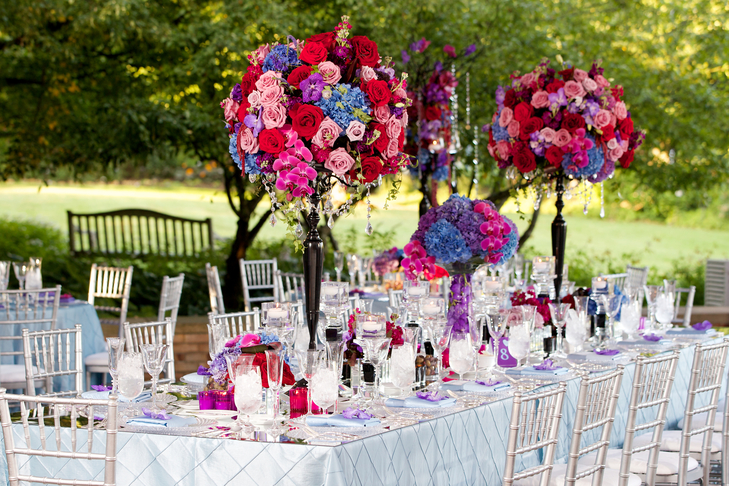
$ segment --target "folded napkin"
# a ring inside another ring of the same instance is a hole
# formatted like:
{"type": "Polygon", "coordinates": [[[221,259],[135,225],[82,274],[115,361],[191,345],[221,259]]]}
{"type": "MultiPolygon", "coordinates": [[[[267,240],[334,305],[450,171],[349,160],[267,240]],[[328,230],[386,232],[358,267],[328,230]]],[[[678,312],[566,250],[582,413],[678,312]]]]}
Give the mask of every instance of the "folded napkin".
{"type": "MultiPolygon", "coordinates": [[[[92,390],[81,393],[81,398],[88,399],[104,400],[108,400],[111,392],[110,390],[104,391],[98,391],[92,390]]],[[[131,402],[136,403],[142,402],[150,399],[152,395],[150,391],[143,391],[138,397],[134,398],[131,402]]],[[[128,398],[118,395],[119,402],[130,402],[128,398]]]]}
{"type": "Polygon", "coordinates": [[[380,425],[380,420],[376,418],[365,419],[353,418],[350,419],[346,418],[341,414],[335,415],[313,415],[305,417],[307,426],[324,427],[328,426],[333,427],[371,427],[380,425]]]}
{"type": "Polygon", "coordinates": [[[477,392],[493,392],[509,388],[510,384],[505,382],[497,383],[491,386],[482,385],[474,381],[458,380],[452,380],[442,384],[440,389],[454,391],[477,392]]]}
{"type": "Polygon", "coordinates": [[[142,415],[131,418],[127,421],[127,425],[150,427],[170,427],[174,428],[179,427],[185,427],[197,423],[197,420],[193,417],[183,417],[171,415],[166,419],[152,418],[142,415]]]}
{"type": "Polygon", "coordinates": [[[443,408],[450,407],[456,404],[456,399],[452,398],[447,398],[443,400],[435,401],[431,401],[426,399],[415,397],[409,397],[404,399],[391,398],[386,400],[385,405],[389,407],[416,408],[443,408]]]}
{"type": "Polygon", "coordinates": [[[568,369],[563,367],[559,367],[555,369],[535,369],[534,366],[529,366],[522,368],[510,368],[506,369],[505,373],[511,375],[536,375],[547,376],[551,375],[555,376],[564,374],[568,373],[568,369]]]}
{"type": "Polygon", "coordinates": [[[671,335],[708,335],[715,334],[717,331],[714,329],[708,328],[710,329],[696,329],[692,327],[690,328],[680,328],[668,330],[666,334],[671,335]]]}
{"type": "Polygon", "coordinates": [[[571,361],[581,361],[604,362],[611,362],[615,360],[620,360],[625,356],[621,353],[613,354],[600,354],[593,352],[580,352],[578,353],[572,353],[567,356],[567,359],[571,361]]]}

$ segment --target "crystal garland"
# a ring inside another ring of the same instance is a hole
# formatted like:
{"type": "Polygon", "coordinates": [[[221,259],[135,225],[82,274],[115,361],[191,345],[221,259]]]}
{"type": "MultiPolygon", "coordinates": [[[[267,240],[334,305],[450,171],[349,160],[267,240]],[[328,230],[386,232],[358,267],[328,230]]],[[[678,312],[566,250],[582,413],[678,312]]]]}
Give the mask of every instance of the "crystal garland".
{"type": "MultiPolygon", "coordinates": [[[[575,196],[583,201],[583,214],[587,215],[589,206],[592,202],[593,194],[596,185],[599,185],[600,195],[600,210],[599,214],[601,218],[605,217],[604,197],[605,193],[604,183],[593,184],[585,179],[567,179],[575,184],[568,184],[563,197],[568,200],[575,196]]],[[[517,208],[517,212],[521,212],[521,204],[520,193],[529,198],[530,196],[534,198],[534,211],[539,209],[543,200],[551,197],[553,193],[553,181],[550,179],[535,182],[521,191],[516,190],[515,200],[515,204],[517,208]]],[[[515,166],[511,166],[506,171],[506,178],[514,181],[517,177],[515,166]]],[[[534,172],[528,174],[524,174],[524,178],[527,180],[536,176],[534,172]]],[[[608,178],[612,179],[612,175],[608,178]]]]}

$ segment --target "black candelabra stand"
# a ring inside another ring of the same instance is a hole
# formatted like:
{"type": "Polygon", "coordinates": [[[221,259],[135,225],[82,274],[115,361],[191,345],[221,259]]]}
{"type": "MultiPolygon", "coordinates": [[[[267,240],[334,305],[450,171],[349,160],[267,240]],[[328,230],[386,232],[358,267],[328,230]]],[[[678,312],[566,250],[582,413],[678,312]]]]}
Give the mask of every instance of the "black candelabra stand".
{"type": "Polygon", "coordinates": [[[556,205],[557,214],[553,221],[551,226],[552,238],[552,252],[556,259],[556,277],[554,281],[556,299],[558,302],[562,283],[566,242],[567,225],[562,213],[564,207],[563,196],[565,191],[564,182],[564,175],[561,170],[555,175],[556,183],[555,187],[557,195],[556,205]]]}
{"type": "Polygon", "coordinates": [[[321,282],[323,267],[323,243],[317,228],[320,220],[319,209],[321,198],[319,191],[319,184],[316,184],[317,188],[309,197],[310,209],[307,218],[309,229],[304,244],[303,265],[305,284],[305,299],[307,322],[309,333],[309,349],[316,349],[316,331],[319,318],[321,282]]]}

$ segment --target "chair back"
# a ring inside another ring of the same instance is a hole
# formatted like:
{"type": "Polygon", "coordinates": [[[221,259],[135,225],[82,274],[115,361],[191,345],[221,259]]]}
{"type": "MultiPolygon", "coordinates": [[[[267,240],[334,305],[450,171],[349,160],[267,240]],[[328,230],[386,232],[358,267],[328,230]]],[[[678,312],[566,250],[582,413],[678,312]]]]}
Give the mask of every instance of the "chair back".
{"type": "Polygon", "coordinates": [[[220,279],[217,266],[211,266],[210,263],[206,263],[206,272],[210,301],[211,311],[215,314],[225,314],[225,309],[220,279]]]}
{"type": "Polygon", "coordinates": [[[679,355],[677,350],[650,358],[641,356],[637,357],[625,432],[620,469],[619,486],[625,486],[629,485],[631,459],[633,454],[648,450],[650,451],[645,482],[647,484],[654,484],[659,452],[669,399],[675,375],[679,355]],[[633,440],[636,432],[653,429],[653,433],[651,443],[633,448],[633,440]],[[640,424],[636,423],[637,415],[640,410],[645,410],[646,414],[653,416],[653,419],[640,424]]]}
{"type": "Polygon", "coordinates": [[[41,483],[61,485],[112,486],[116,484],[115,469],[116,463],[117,421],[117,396],[111,396],[109,400],[96,400],[7,394],[5,388],[0,388],[0,423],[2,427],[8,470],[9,486],[17,486],[21,483],[41,483]],[[44,477],[21,473],[18,456],[32,458],[51,457],[84,464],[76,469],[84,471],[91,468],[93,461],[103,461],[104,480],[63,479],[52,476],[44,477]],[[92,453],[95,436],[94,428],[100,424],[97,420],[88,420],[86,425],[78,425],[78,418],[95,417],[94,411],[106,408],[105,441],[105,453],[92,453]],[[24,432],[24,440],[19,439],[17,445],[12,423],[9,402],[19,402],[20,418],[24,432]],[[54,432],[46,433],[47,421],[52,421],[54,432]],[[71,427],[61,428],[61,422],[70,419],[71,427]],[[30,416],[33,411],[38,419],[30,416]]]}
{"type": "Polygon", "coordinates": [[[304,274],[288,273],[277,270],[276,274],[277,278],[279,301],[295,302],[305,298],[305,283],[304,274]]]}
{"type": "Polygon", "coordinates": [[[253,303],[257,303],[275,301],[279,301],[279,288],[276,281],[277,261],[275,258],[270,260],[239,260],[244,298],[245,310],[250,311],[253,303]],[[256,291],[271,292],[271,295],[259,296],[251,297],[251,291],[256,291]]]}
{"type": "Polygon", "coordinates": [[[122,325],[126,321],[130,295],[133,270],[133,265],[126,268],[99,266],[96,264],[92,264],[89,287],[88,302],[97,310],[107,312],[112,312],[119,313],[119,319],[99,319],[102,324],[118,325],[120,338],[123,336],[122,325]],[[120,307],[110,306],[95,305],[95,298],[100,298],[120,300],[120,307]]]}
{"type": "Polygon", "coordinates": [[[674,315],[672,323],[682,325],[688,328],[691,324],[691,319],[694,299],[696,290],[696,286],[691,286],[688,288],[676,288],[675,293],[675,302],[674,315]],[[682,294],[686,295],[683,317],[678,318],[681,304],[681,298],[682,294]]]}
{"type": "Polygon", "coordinates": [[[388,292],[389,301],[389,305],[396,313],[402,305],[403,290],[399,290],[389,289],[388,292]]]}
{"type": "Polygon", "coordinates": [[[167,312],[170,312],[169,316],[172,322],[172,336],[174,336],[182,291],[184,282],[184,273],[181,273],[176,277],[171,278],[167,276],[164,277],[162,286],[157,321],[163,321],[167,316],[167,312]]]}
{"type": "Polygon", "coordinates": [[[503,486],[511,486],[517,481],[541,474],[539,485],[545,486],[549,484],[554,458],[566,386],[566,382],[561,382],[556,386],[544,391],[525,393],[518,391],[514,394],[510,421],[506,455],[506,463],[503,476],[503,486]],[[519,473],[515,473],[515,456],[543,448],[542,464],[529,468],[519,473]]]}
{"type": "MultiPolygon", "coordinates": [[[[175,381],[174,353],[172,323],[169,317],[162,321],[156,322],[133,323],[125,322],[123,326],[127,349],[133,352],[141,353],[141,346],[147,344],[167,344],[168,348],[165,363],[163,369],[164,378],[158,380],[158,384],[171,383],[175,381]]],[[[151,381],[146,381],[145,385],[151,384],[151,381]]]]}
{"type": "Polygon", "coordinates": [[[703,484],[708,485],[711,466],[710,459],[716,414],[729,346],[729,339],[723,339],[719,344],[701,343],[696,345],[687,395],[684,419],[684,425],[681,433],[680,460],[678,472],[678,484],[686,484],[687,478],[691,436],[703,434],[703,442],[701,452],[701,466],[703,470],[703,484]],[[707,414],[706,422],[703,426],[692,429],[692,418],[698,414],[707,414]]]}
{"type": "Polygon", "coordinates": [[[0,356],[23,356],[21,329],[26,328],[36,330],[48,330],[55,329],[60,301],[61,286],[59,285],[53,288],[30,290],[8,290],[0,291],[0,326],[12,326],[9,332],[3,332],[0,336],[0,356]]]}
{"type": "Polygon", "coordinates": [[[621,293],[623,293],[626,285],[626,281],[628,277],[628,272],[623,273],[609,274],[600,274],[600,276],[607,280],[609,286],[611,283],[615,288],[619,289],[621,293]]]}
{"type": "Polygon", "coordinates": [[[251,311],[247,311],[220,315],[208,314],[209,319],[208,332],[214,332],[214,335],[226,340],[239,335],[257,331],[260,326],[261,318],[261,312],[259,308],[256,308],[251,311]]]}
{"type": "Polygon", "coordinates": [[[592,377],[589,373],[583,372],[581,379],[568,460],[565,479],[565,486],[573,486],[581,479],[592,475],[592,486],[598,486],[602,484],[605,465],[615,413],[624,371],[624,366],[618,366],[615,370],[592,377]],[[594,464],[587,468],[577,470],[579,458],[583,455],[596,450],[597,456],[594,464]],[[596,441],[581,448],[583,433],[602,427],[600,438],[596,441]]]}
{"type": "Polygon", "coordinates": [[[632,288],[642,289],[647,283],[648,274],[649,268],[648,266],[642,267],[636,267],[631,265],[626,265],[626,270],[627,276],[623,286],[628,286],[632,288]]]}
{"type": "Polygon", "coordinates": [[[23,350],[26,381],[26,390],[29,395],[35,395],[35,382],[43,379],[46,383],[44,396],[70,396],[75,397],[83,393],[83,370],[82,329],[80,324],[76,324],[73,329],[47,330],[30,332],[27,328],[22,330],[23,350]],[[74,376],[74,389],[54,392],[52,379],[62,376],[74,376]]]}

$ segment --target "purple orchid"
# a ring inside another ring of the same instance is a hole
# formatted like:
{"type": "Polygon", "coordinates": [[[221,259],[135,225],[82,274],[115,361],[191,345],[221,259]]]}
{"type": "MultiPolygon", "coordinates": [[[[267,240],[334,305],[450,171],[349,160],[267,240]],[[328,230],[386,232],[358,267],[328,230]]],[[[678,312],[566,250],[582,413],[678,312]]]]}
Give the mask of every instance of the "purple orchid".
{"type": "Polygon", "coordinates": [[[426,392],[418,391],[415,397],[433,402],[439,401],[446,400],[450,398],[442,394],[437,391],[426,392]]]}
{"type": "Polygon", "coordinates": [[[549,371],[559,369],[563,367],[555,365],[553,361],[550,359],[545,359],[542,363],[533,367],[536,370],[544,370],[549,371]]]}
{"type": "MultiPolygon", "coordinates": [[[[548,96],[549,100],[552,110],[556,110],[559,107],[567,106],[568,101],[563,88],[559,88],[556,93],[550,93],[548,96]]],[[[498,104],[498,98],[497,101],[498,104]]]]}
{"type": "Polygon", "coordinates": [[[712,328],[712,323],[711,323],[707,320],[704,321],[693,325],[692,328],[699,331],[704,331],[709,329],[712,328]]]}
{"type": "Polygon", "coordinates": [[[209,369],[201,365],[198,369],[197,371],[197,375],[206,376],[212,376],[212,374],[209,369]]]}
{"type": "Polygon", "coordinates": [[[142,406],[141,410],[144,416],[148,417],[149,418],[162,420],[166,420],[171,419],[169,415],[165,413],[165,410],[161,410],[160,412],[155,412],[152,410],[142,406]]]}
{"type": "Polygon", "coordinates": [[[495,100],[498,105],[500,110],[503,108],[503,104],[505,99],[505,91],[502,86],[498,86],[496,91],[495,100]]]}
{"type": "Polygon", "coordinates": [[[109,391],[112,390],[113,387],[109,386],[99,385],[92,385],[91,388],[99,392],[109,391]]]}
{"type": "Polygon", "coordinates": [[[370,414],[363,409],[349,407],[343,411],[342,414],[343,417],[349,419],[356,419],[369,420],[374,416],[370,414]]]}
{"type": "Polygon", "coordinates": [[[322,92],[325,86],[322,75],[318,73],[314,73],[300,83],[304,102],[313,102],[321,99],[322,92]]]}
{"type": "Polygon", "coordinates": [[[660,335],[652,334],[648,334],[643,336],[643,339],[649,341],[656,342],[661,340],[662,339],[660,335]]]}
{"type": "Polygon", "coordinates": [[[601,355],[612,356],[616,355],[620,353],[620,351],[616,349],[605,349],[603,350],[594,350],[595,354],[601,355]]]}
{"type": "Polygon", "coordinates": [[[465,49],[464,53],[464,57],[473,54],[476,50],[476,46],[475,44],[471,44],[465,49]]]}
{"type": "Polygon", "coordinates": [[[476,383],[483,386],[492,387],[502,383],[502,381],[490,379],[486,380],[480,380],[482,381],[476,380],[475,383],[476,383]]]}

